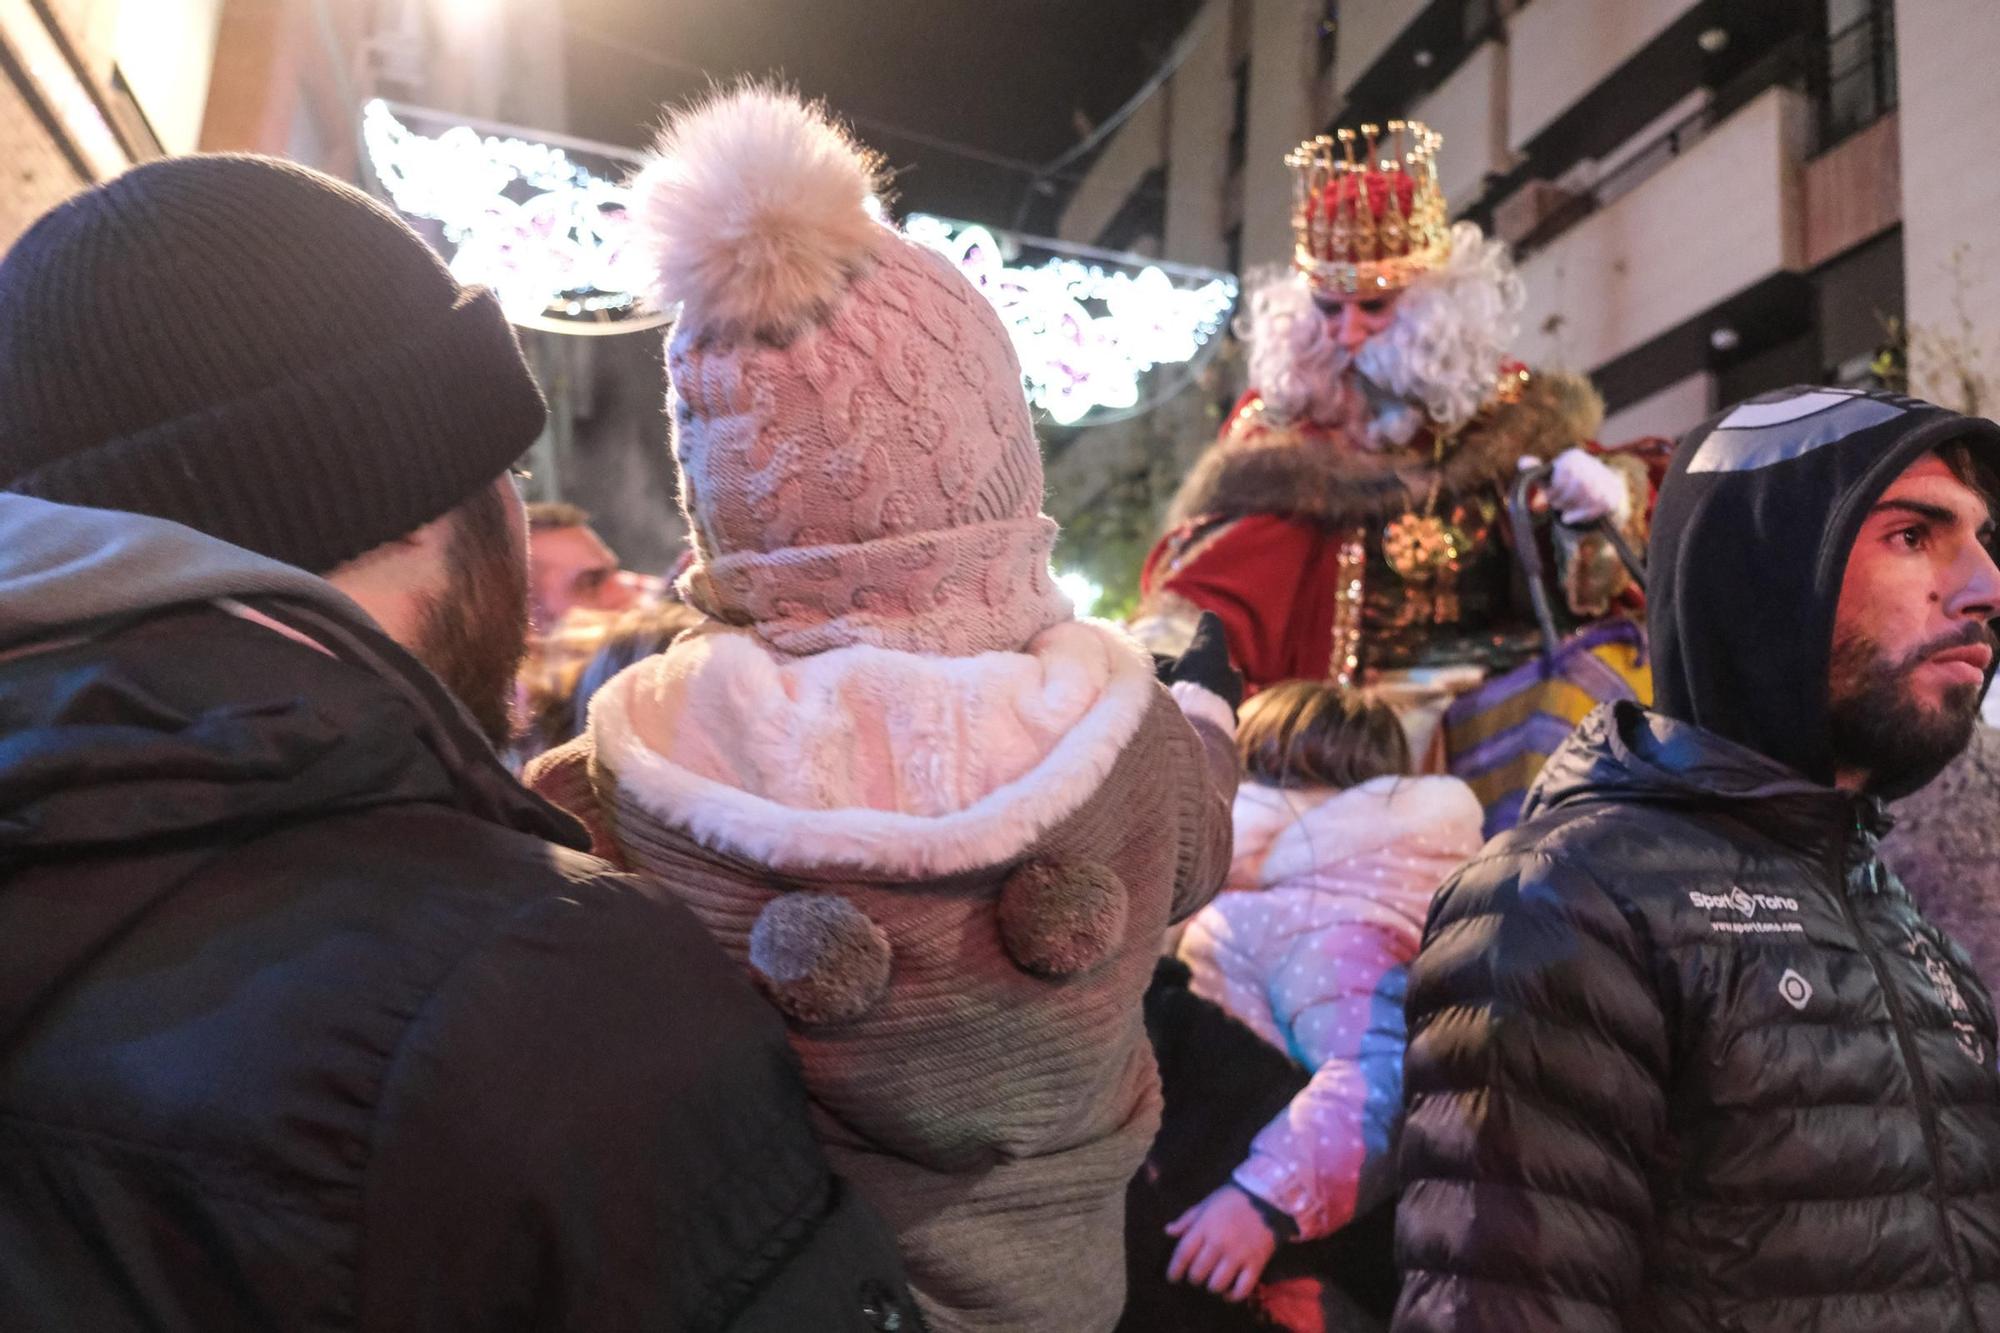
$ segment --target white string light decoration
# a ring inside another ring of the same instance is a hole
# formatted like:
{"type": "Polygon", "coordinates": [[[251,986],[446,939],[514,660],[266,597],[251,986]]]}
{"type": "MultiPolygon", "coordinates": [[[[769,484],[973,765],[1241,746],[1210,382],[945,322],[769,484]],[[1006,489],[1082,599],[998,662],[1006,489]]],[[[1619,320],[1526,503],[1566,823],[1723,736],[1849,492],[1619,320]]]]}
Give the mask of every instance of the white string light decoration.
{"type": "Polygon", "coordinates": [[[1035,266],[1007,264],[999,239],[989,229],[916,213],[905,222],[909,237],[945,255],[995,304],[1008,328],[1021,361],[1031,400],[1060,425],[1078,424],[1094,410],[1127,411],[1138,405],[1142,376],[1154,367],[1191,362],[1222,329],[1237,298],[1237,283],[1227,275],[1184,269],[1193,285],[1178,286],[1162,265],[1109,268],[1104,263],[1059,256],[1035,266]]]}
{"type": "MultiPolygon", "coordinates": [[[[490,287],[515,324],[567,332],[629,332],[663,323],[665,318],[644,309],[636,294],[641,284],[633,267],[627,187],[591,172],[561,146],[454,125],[433,138],[405,126],[386,102],[374,100],[363,109],[362,135],[370,166],[392,204],[407,216],[437,221],[450,248],[449,267],[460,283],[490,287]]],[[[615,160],[620,151],[606,147],[593,153],[615,160]]]]}
{"type": "MultiPolygon", "coordinates": [[[[375,99],[362,110],[362,137],[370,168],[389,200],[406,216],[438,222],[455,279],[492,289],[515,324],[569,333],[616,333],[657,327],[670,317],[647,307],[630,237],[629,190],[622,182],[593,173],[560,142],[537,141],[497,127],[454,123],[433,137],[409,127],[388,103],[375,99]]],[[[1154,367],[1191,363],[1222,330],[1237,297],[1237,283],[1225,274],[1116,256],[1024,237],[1019,243],[1056,253],[1040,265],[1008,264],[1000,236],[985,227],[916,214],[904,224],[910,238],[945,255],[996,306],[1016,346],[1031,400],[1059,425],[1073,425],[1139,410],[1142,379],[1154,367]]],[[[640,159],[626,150],[565,140],[577,150],[618,167],[635,167],[640,159]]],[[[410,110],[412,119],[445,119],[435,113],[410,110]]]]}

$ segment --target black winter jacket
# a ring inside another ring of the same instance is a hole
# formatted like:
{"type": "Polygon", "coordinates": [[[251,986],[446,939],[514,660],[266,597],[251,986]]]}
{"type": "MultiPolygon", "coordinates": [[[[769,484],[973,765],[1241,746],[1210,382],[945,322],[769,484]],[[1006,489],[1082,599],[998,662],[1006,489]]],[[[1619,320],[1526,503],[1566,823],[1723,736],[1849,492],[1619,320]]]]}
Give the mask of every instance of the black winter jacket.
{"type": "Polygon", "coordinates": [[[1877,807],[1807,783],[1753,752],[1625,704],[1593,714],[1544,774],[1536,818],[1493,843],[1437,899],[1411,983],[1398,1247],[1405,1283],[1397,1330],[1632,1330],[1933,1333],[2000,1329],[2000,1100],[1991,1005],[1959,950],[1925,921],[1873,854],[1877,807]]]}
{"type": "Polygon", "coordinates": [[[888,1233],[831,1175],[811,1134],[780,1022],[673,900],[579,852],[581,829],[514,783],[434,680],[374,631],[292,603],[257,609],[329,647],[327,653],[208,605],[171,608],[0,657],[0,1329],[15,1330],[836,1330],[916,1327],[888,1233]]]}
{"type": "Polygon", "coordinates": [[[1961,951],[1923,918],[1875,853],[1885,820],[1879,800],[1837,791],[1825,687],[1834,614],[1848,553],[1869,507],[1913,459],[1950,438],[2000,452],[2000,431],[1904,398],[1791,390],[1739,408],[1691,435],[1678,452],[1655,513],[1651,589],[1659,712],[1624,703],[1595,711],[1552,759],[1530,795],[1523,825],[1497,839],[1439,892],[1410,978],[1397,1253],[1405,1276],[1396,1333],[1664,1330],[1685,1333],[2000,1333],[2000,1092],[1992,1005],[1961,951]]]}

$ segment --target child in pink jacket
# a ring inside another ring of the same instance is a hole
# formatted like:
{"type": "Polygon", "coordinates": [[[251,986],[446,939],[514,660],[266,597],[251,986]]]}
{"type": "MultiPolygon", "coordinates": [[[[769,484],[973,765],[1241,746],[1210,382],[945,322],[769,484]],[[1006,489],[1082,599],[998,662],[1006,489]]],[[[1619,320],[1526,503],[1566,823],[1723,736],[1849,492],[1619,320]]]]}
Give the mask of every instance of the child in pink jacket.
{"type": "Polygon", "coordinates": [[[1197,995],[1216,1004],[1311,1073],[1310,1081],[1258,1135],[1232,1178],[1168,1227],[1180,1240],[1168,1274],[1240,1301],[1249,1295],[1281,1240],[1325,1237],[1387,1196],[1392,1186],[1391,1142],[1400,1095],[1405,971],[1417,952],[1431,897],[1443,878],[1481,848],[1482,810],[1470,788],[1453,777],[1413,777],[1405,734],[1388,706],[1312,682],[1291,682],[1260,693],[1243,708],[1237,741],[1247,769],[1234,805],[1235,849],[1225,891],[1192,919],[1178,947],[1197,995]]]}

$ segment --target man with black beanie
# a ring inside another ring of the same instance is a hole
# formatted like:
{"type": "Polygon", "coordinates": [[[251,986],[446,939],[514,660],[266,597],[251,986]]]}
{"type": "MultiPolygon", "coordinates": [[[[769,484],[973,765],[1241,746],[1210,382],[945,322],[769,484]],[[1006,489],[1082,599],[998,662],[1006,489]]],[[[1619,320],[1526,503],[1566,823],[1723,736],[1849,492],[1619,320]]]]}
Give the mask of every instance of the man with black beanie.
{"type": "Polygon", "coordinates": [[[1613,705],[1590,715],[1538,779],[1520,826],[1494,841],[1439,892],[1410,981],[1397,1257],[1404,1279],[1397,1333],[1481,1330],[1985,1333],[2000,1329],[2000,1094],[1993,1006],[1961,951],[1921,915],[1875,853],[1886,799],[1922,787],[1967,743],[1993,666],[2000,577],[1990,551],[2000,426],[1896,395],[1807,388],[1772,393],[1726,412],[1682,441],[1654,512],[1650,596],[1657,706],[1613,705]]]}
{"type": "Polygon", "coordinates": [[[868,1329],[914,1326],[893,1243],[820,1156],[780,1024],[688,913],[663,893],[588,856],[582,827],[516,784],[494,756],[526,631],[525,518],[506,471],[542,428],[545,407],[494,297],[461,287],[416,234],[361,192],[287,163],[248,157],[190,157],[142,166],[49,212],[0,260],[0,1329],[868,1329]]]}

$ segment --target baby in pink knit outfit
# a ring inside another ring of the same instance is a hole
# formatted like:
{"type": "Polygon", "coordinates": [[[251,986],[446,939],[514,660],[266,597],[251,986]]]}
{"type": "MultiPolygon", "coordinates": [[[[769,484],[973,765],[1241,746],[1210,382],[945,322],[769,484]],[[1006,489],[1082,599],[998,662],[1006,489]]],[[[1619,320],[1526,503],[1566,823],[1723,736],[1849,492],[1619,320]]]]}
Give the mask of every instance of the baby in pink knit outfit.
{"type": "Polygon", "coordinates": [[[948,262],[880,221],[875,161],[817,110],[781,93],[748,87],[676,117],[639,182],[639,228],[658,278],[656,300],[681,309],[668,349],[675,450],[695,557],[679,586],[711,622],[601,689],[582,740],[539,761],[529,780],[592,824],[601,852],[652,875],[694,911],[786,1016],[821,1136],[836,1166],[896,1227],[919,1299],[936,1329],[1110,1329],[1121,1310],[1122,1197],[1158,1122],[1158,1086],[1139,1008],[1166,927],[1206,903],[1226,872],[1235,766],[1230,705],[1189,681],[1162,689],[1150,659],[1114,627],[1076,620],[1048,571],[1056,525],[1042,513],[1043,472],[1013,348],[991,304],[948,262]]]}

